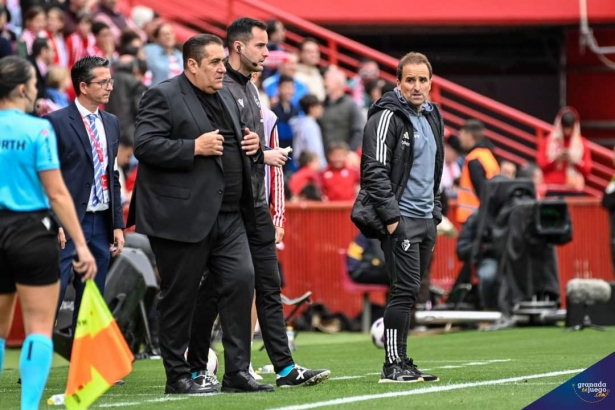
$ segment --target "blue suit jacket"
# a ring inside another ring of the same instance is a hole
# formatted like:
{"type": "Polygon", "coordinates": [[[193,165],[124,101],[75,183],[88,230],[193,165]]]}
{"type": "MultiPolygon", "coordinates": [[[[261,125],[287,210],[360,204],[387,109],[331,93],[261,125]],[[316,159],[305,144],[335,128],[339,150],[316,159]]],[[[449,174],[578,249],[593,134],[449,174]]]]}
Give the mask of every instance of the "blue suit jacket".
{"type": "MultiPolygon", "coordinates": [[[[90,139],[80,114],[74,102],[66,107],[44,117],[51,122],[57,136],[58,146],[58,151],[63,179],[74,201],[78,218],[82,222],[88,205],[94,174],[94,169],[90,139]]],[[[102,110],[98,110],[106,133],[108,162],[107,171],[109,181],[109,192],[110,196],[108,225],[109,243],[113,243],[113,230],[125,228],[122,211],[121,198],[121,190],[118,171],[114,171],[114,165],[117,154],[120,133],[118,119],[113,115],[102,110]]]]}

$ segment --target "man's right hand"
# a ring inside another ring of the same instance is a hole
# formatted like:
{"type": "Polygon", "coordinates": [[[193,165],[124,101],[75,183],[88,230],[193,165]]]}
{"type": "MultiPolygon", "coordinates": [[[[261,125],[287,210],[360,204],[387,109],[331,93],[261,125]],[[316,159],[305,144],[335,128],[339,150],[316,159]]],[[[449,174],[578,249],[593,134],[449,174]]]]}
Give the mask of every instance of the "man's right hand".
{"type": "Polygon", "coordinates": [[[73,262],[73,267],[75,272],[82,275],[82,282],[84,282],[88,279],[94,279],[97,273],[97,266],[96,261],[89,249],[86,245],[76,247],[76,251],[78,260],[73,262]]]}
{"type": "Polygon", "coordinates": [[[394,222],[394,223],[387,225],[387,229],[389,234],[393,234],[393,233],[396,229],[399,223],[400,222],[394,222]]]}
{"type": "Polygon", "coordinates": [[[263,151],[264,159],[264,164],[277,167],[281,167],[285,165],[288,159],[288,151],[280,148],[263,151]]]}
{"type": "Polygon", "coordinates": [[[64,250],[66,243],[66,239],[65,234],[63,228],[60,227],[58,231],[58,242],[62,250],[63,248],[64,250]]]}
{"type": "Polygon", "coordinates": [[[195,140],[195,156],[221,156],[223,153],[223,147],[224,137],[218,132],[220,131],[216,129],[216,130],[203,134],[195,140]]]}

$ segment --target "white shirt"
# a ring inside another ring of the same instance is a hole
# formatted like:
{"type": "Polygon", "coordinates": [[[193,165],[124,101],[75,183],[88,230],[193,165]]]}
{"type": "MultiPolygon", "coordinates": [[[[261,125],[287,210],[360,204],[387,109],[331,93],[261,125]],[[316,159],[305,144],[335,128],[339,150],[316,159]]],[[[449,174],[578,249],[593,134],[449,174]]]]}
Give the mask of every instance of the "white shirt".
{"type": "MultiPolygon", "coordinates": [[[[97,117],[95,121],[95,126],[98,133],[100,147],[103,152],[103,170],[106,175],[107,172],[108,164],[107,141],[105,132],[98,108],[97,108],[95,112],[91,112],[82,105],[81,105],[78,98],[74,100],[77,108],[83,120],[89,124],[89,119],[87,116],[94,113],[97,117]]],[[[86,211],[89,212],[100,212],[109,209],[109,203],[100,202],[95,206],[93,203],[93,199],[95,192],[95,188],[94,181],[92,181],[92,187],[86,211]]],[[[86,132],[91,145],[91,139],[86,126],[86,132]]],[[[111,192],[109,192],[109,197],[111,196],[111,192]]],[[[109,185],[109,190],[112,188],[109,185]]]]}

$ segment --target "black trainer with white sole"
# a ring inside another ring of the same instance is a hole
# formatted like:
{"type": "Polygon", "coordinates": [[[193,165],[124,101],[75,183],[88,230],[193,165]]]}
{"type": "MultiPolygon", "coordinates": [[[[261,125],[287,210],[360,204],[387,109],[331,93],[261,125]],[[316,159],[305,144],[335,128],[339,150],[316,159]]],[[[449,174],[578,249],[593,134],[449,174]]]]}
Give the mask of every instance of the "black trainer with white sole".
{"type": "Polygon", "coordinates": [[[303,386],[312,386],[320,383],[328,379],[330,375],[330,370],[324,369],[312,370],[296,365],[295,366],[288,375],[283,377],[279,376],[276,377],[276,385],[280,388],[287,388],[303,386]]]}
{"type": "Polygon", "coordinates": [[[389,364],[384,363],[379,383],[411,383],[422,382],[424,381],[421,375],[411,367],[406,366],[404,362],[398,361],[400,362],[389,364]]]}
{"type": "Polygon", "coordinates": [[[406,367],[411,369],[416,373],[422,377],[423,381],[428,382],[436,382],[440,380],[437,376],[425,373],[425,372],[420,371],[414,363],[412,358],[406,358],[405,363],[406,367]]]}
{"type": "Polygon", "coordinates": [[[216,376],[216,375],[209,371],[197,371],[192,374],[195,383],[203,387],[208,387],[219,388],[221,385],[216,376]]]}

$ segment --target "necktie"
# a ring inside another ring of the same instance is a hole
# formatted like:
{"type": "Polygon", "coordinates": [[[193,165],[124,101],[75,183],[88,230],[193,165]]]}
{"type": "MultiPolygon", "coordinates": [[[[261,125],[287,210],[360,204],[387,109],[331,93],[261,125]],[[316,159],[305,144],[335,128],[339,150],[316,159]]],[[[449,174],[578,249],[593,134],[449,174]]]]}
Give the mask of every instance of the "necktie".
{"type": "Polygon", "coordinates": [[[90,128],[92,132],[92,136],[95,140],[96,144],[91,139],[92,154],[94,169],[94,195],[92,199],[92,204],[95,206],[102,202],[103,202],[103,189],[101,181],[104,172],[103,168],[103,164],[98,154],[97,145],[100,149],[100,142],[95,122],[97,115],[95,114],[89,114],[88,117],[90,128]]]}

